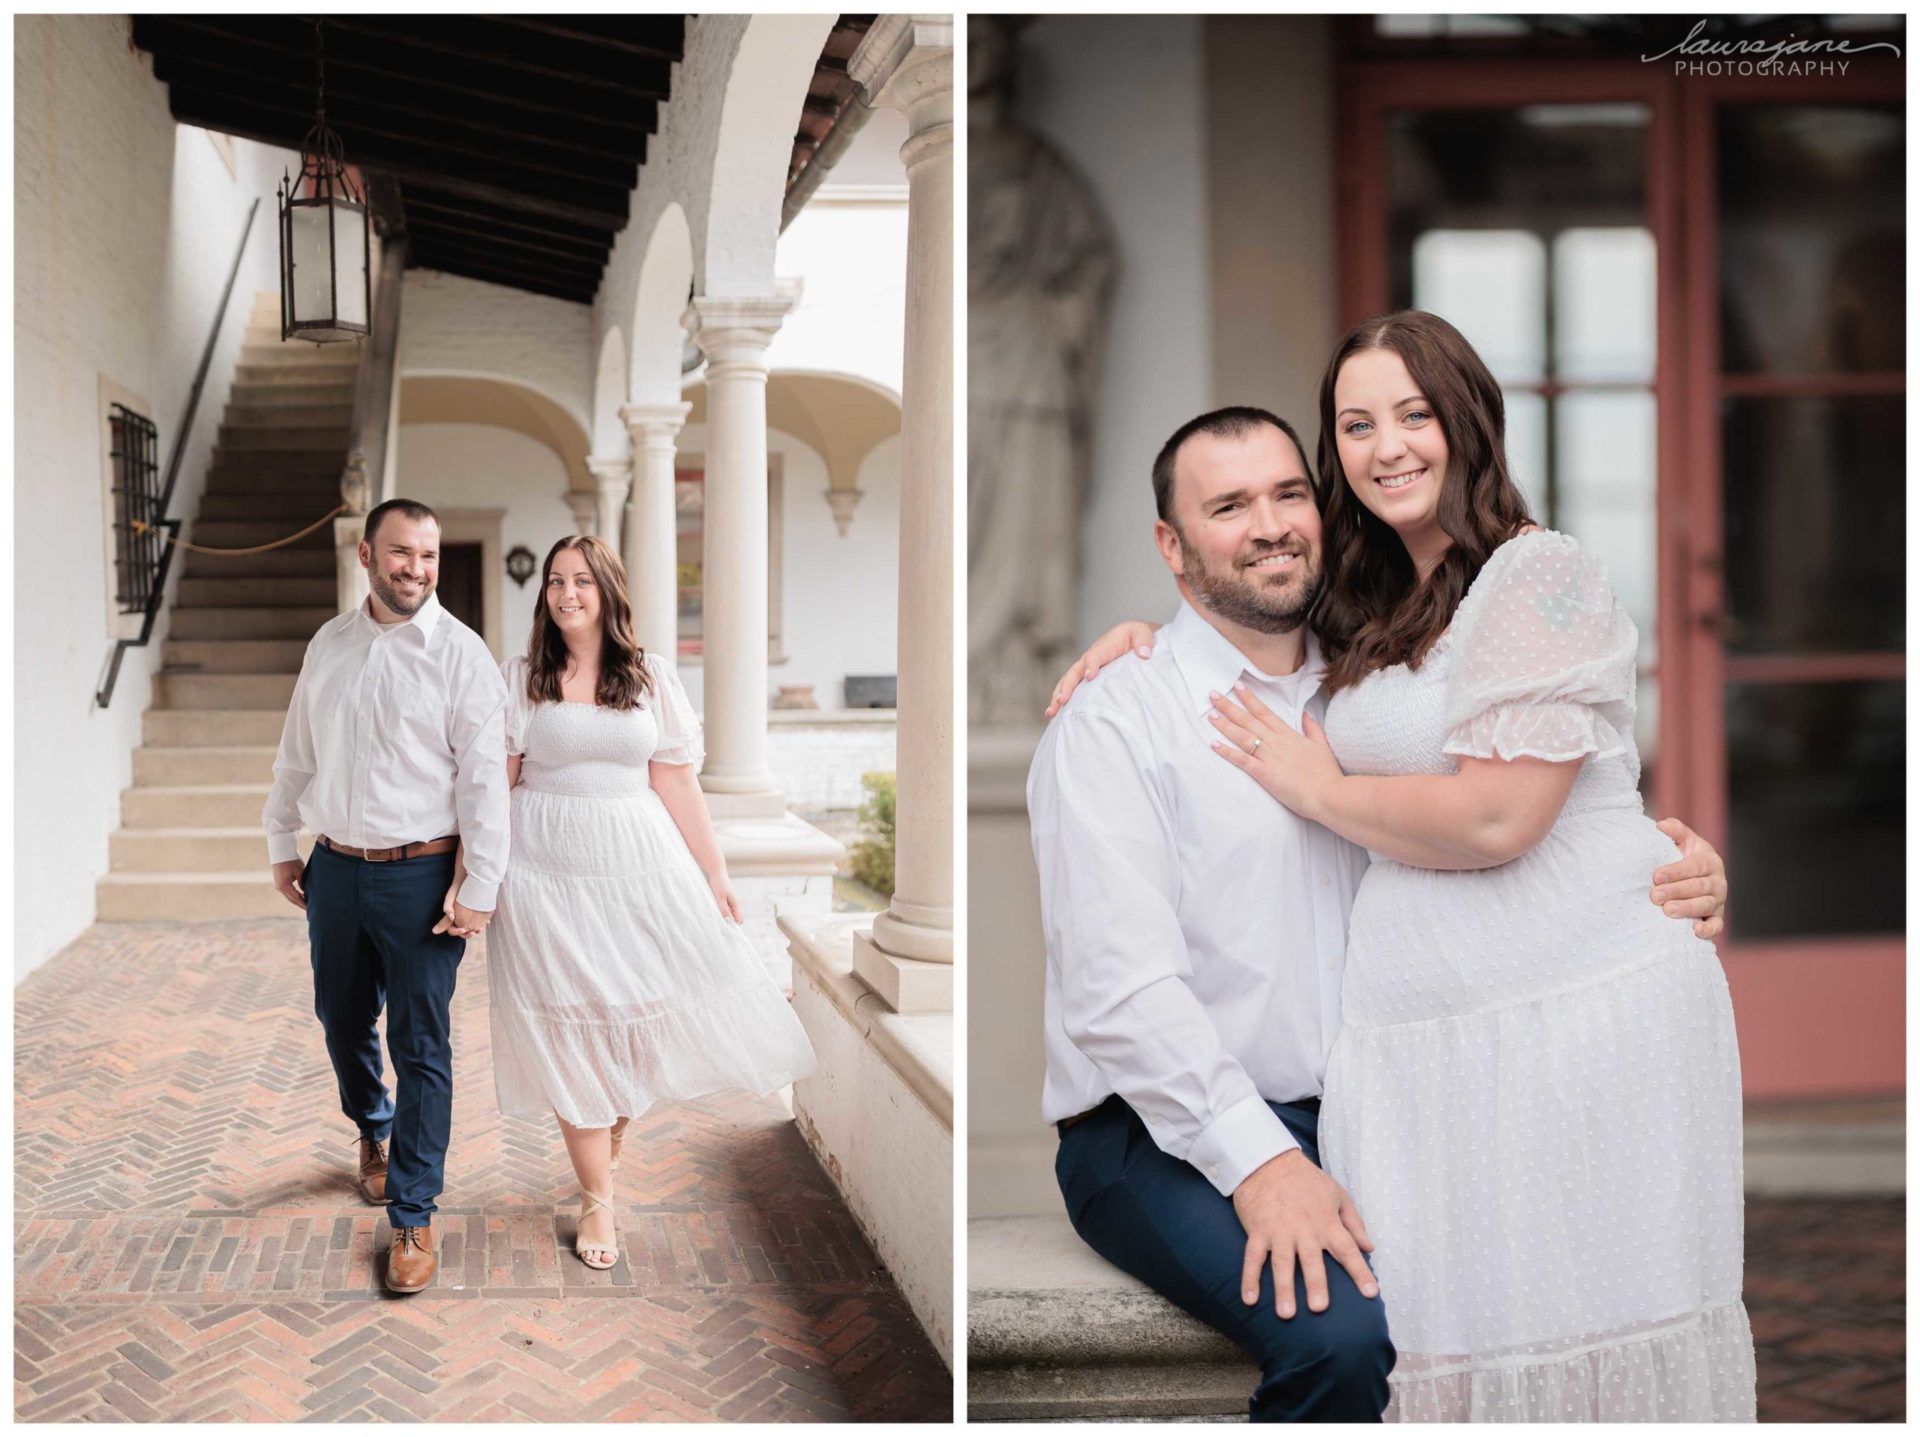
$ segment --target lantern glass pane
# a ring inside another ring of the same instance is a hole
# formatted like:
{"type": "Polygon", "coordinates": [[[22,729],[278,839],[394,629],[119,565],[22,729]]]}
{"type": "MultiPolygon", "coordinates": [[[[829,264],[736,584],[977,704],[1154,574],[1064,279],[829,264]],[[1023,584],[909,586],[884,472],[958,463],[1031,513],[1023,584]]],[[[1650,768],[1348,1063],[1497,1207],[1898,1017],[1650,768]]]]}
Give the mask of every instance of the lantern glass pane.
{"type": "Polygon", "coordinates": [[[294,267],[293,282],[293,320],[298,325],[332,322],[332,247],[330,243],[329,211],[326,205],[296,204],[290,207],[291,249],[294,267]]]}
{"type": "Polygon", "coordinates": [[[358,206],[337,206],[333,209],[334,229],[334,251],[337,268],[337,322],[363,328],[368,325],[367,304],[367,233],[364,213],[358,206]]]}

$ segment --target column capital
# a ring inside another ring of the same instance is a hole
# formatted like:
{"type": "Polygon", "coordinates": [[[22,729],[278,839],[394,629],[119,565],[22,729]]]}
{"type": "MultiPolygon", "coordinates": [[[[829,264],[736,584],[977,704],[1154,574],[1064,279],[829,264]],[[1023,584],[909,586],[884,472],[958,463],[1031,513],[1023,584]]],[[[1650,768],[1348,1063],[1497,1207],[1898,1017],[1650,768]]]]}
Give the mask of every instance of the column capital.
{"type": "Polygon", "coordinates": [[[626,427],[636,452],[651,443],[671,443],[681,429],[692,406],[687,401],[663,404],[631,404],[620,407],[617,414],[626,427]]]}
{"type": "Polygon", "coordinates": [[[873,105],[897,108],[907,113],[912,134],[951,124],[953,104],[953,16],[891,14],[878,16],[848,62],[848,74],[868,95],[873,105]]]}
{"type": "Polygon", "coordinates": [[[711,362],[738,362],[762,355],[788,313],[797,305],[803,288],[800,279],[780,279],[771,294],[752,296],[695,296],[681,320],[711,362]]]}
{"type": "Polygon", "coordinates": [[[632,462],[630,456],[589,455],[586,460],[587,466],[594,479],[596,490],[604,492],[615,485],[623,491],[631,482],[632,462]]]}
{"type": "Polygon", "coordinates": [[[562,496],[573,515],[576,534],[592,533],[598,501],[595,492],[569,488],[562,496]]]}

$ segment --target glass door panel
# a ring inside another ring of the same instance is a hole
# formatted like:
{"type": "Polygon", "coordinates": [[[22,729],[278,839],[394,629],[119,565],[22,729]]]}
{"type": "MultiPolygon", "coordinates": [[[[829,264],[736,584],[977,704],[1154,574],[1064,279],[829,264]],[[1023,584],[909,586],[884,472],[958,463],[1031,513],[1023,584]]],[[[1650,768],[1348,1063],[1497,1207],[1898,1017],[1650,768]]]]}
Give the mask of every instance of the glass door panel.
{"type": "Polygon", "coordinates": [[[1898,103],[1723,103],[1713,111],[1719,331],[1718,440],[1724,600],[1719,626],[1725,736],[1728,861],[1742,895],[1729,909],[1731,934],[1739,943],[1898,935],[1904,930],[1905,642],[1904,107],[1898,103]]]}
{"type": "Polygon", "coordinates": [[[1391,302],[1436,312],[1455,325],[1479,352],[1505,391],[1509,466],[1537,521],[1576,536],[1606,563],[1616,591],[1641,633],[1638,740],[1648,792],[1658,756],[1657,411],[1655,396],[1658,300],[1656,249],[1647,214],[1646,174],[1651,108],[1633,102],[1391,110],[1384,129],[1391,302]]]}
{"type": "Polygon", "coordinates": [[[1895,104],[1750,104],[1720,109],[1717,156],[1722,298],[1722,366],[1728,374],[1810,374],[1902,371],[1905,358],[1904,106],[1895,104]]]}

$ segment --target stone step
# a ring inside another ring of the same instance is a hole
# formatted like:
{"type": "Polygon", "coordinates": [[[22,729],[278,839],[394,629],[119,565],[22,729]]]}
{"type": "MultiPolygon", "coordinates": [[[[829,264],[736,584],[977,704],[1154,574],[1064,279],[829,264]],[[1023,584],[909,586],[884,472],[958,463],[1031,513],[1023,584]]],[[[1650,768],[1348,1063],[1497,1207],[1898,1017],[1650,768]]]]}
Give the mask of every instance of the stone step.
{"type": "Polygon", "coordinates": [[[221,639],[213,640],[187,640],[171,638],[162,645],[162,673],[298,674],[307,646],[307,638],[256,640],[221,639]]]}
{"type": "Polygon", "coordinates": [[[171,640],[296,640],[303,646],[335,612],[330,604],[294,607],[193,608],[176,606],[172,611],[170,634],[171,640]]]}
{"type": "Polygon", "coordinates": [[[135,788],[123,796],[123,822],[133,822],[127,816],[126,799],[134,790],[241,785],[267,787],[272,783],[272,763],[277,750],[273,744],[181,747],[142,746],[133,751],[133,775],[135,788]]]}
{"type": "Polygon", "coordinates": [[[290,403],[258,404],[241,404],[230,402],[223,418],[224,424],[235,428],[269,426],[327,428],[339,429],[349,426],[352,420],[351,397],[343,403],[294,404],[290,403]]]}
{"type": "Polygon", "coordinates": [[[295,674],[169,674],[162,672],[153,677],[153,707],[180,709],[249,709],[272,711],[283,716],[290,702],[296,680],[295,674]]]}
{"type": "Polygon", "coordinates": [[[187,873],[108,873],[96,882],[97,920],[105,922],[127,922],[153,920],[193,922],[232,919],[284,918],[304,921],[304,914],[281,896],[273,886],[264,859],[258,868],[229,872],[187,873]]]}
{"type": "Polygon", "coordinates": [[[345,464],[348,447],[344,441],[326,446],[301,448],[278,448],[267,446],[214,446],[209,463],[209,475],[216,471],[320,474],[330,471],[336,481],[345,464]]]}
{"type": "Polygon", "coordinates": [[[157,748],[198,748],[277,747],[283,732],[285,713],[265,710],[210,710],[149,708],[143,717],[143,744],[157,748]]]}
{"type": "Polygon", "coordinates": [[[271,496],[302,504],[316,517],[327,512],[340,502],[340,481],[344,464],[344,458],[339,462],[304,468],[227,465],[209,471],[204,496],[271,496]]]}
{"type": "Polygon", "coordinates": [[[977,1218],[968,1222],[968,1417],[974,1421],[1245,1418],[1249,1398],[1260,1381],[1260,1370],[1233,1342],[1093,1253],[1061,1214],[1047,1217],[977,1218]]]}
{"type": "MultiPolygon", "coordinates": [[[[182,572],[187,578],[276,578],[331,581],[335,573],[335,561],[331,548],[312,548],[296,546],[251,555],[201,554],[189,551],[182,572]]],[[[320,597],[277,600],[270,596],[262,599],[234,601],[245,603],[320,603],[320,597]]],[[[227,600],[196,601],[220,605],[227,600]]]]}
{"type": "MultiPolygon", "coordinates": [[[[121,832],[241,830],[257,838],[260,834],[260,818],[271,784],[270,777],[268,783],[257,785],[232,783],[209,785],[137,786],[122,791],[121,832]]],[[[170,866],[181,869],[207,866],[202,864],[181,863],[170,866]]],[[[168,868],[165,864],[136,866],[168,868]]]]}
{"type": "MultiPolygon", "coordinates": [[[[323,606],[332,614],[338,591],[333,575],[283,575],[276,578],[242,572],[229,578],[195,576],[191,562],[186,576],[181,579],[177,599],[176,615],[190,608],[225,609],[240,607],[277,607],[295,612],[323,606]]],[[[189,554],[189,560],[202,557],[189,554]]]]}
{"type": "MultiPolygon", "coordinates": [[[[223,548],[253,547],[289,538],[314,522],[311,517],[304,523],[289,524],[275,519],[209,519],[202,517],[190,527],[187,536],[194,544],[223,548]]],[[[282,552],[311,549],[333,550],[333,538],[330,524],[283,546],[282,552]]]]}
{"type": "MultiPolygon", "coordinates": [[[[258,822],[259,813],[256,805],[253,825],[194,828],[119,829],[110,836],[110,871],[117,873],[189,874],[226,873],[257,869],[264,874],[270,867],[266,837],[258,822]]],[[[312,850],[310,841],[302,844],[302,857],[312,850]]]]}
{"type": "Polygon", "coordinates": [[[294,490],[257,490],[249,492],[222,492],[202,494],[197,522],[245,520],[268,520],[291,523],[293,529],[304,527],[339,502],[337,492],[331,486],[310,491],[294,490]]]}
{"type": "Polygon", "coordinates": [[[317,345],[309,341],[294,340],[278,341],[276,323],[274,339],[264,343],[242,343],[238,365],[242,369],[259,367],[278,368],[293,367],[297,368],[316,367],[335,369],[357,370],[360,362],[359,344],[353,343],[317,345]]]}
{"type": "Polygon", "coordinates": [[[349,417],[337,423],[275,426],[237,426],[224,422],[219,430],[217,454],[246,450],[336,452],[345,454],[350,442],[349,417]]]}
{"type": "Polygon", "coordinates": [[[344,365],[330,361],[303,361],[295,357],[265,362],[252,362],[244,359],[235,368],[235,384],[250,386],[262,385],[285,386],[349,383],[357,379],[358,365],[344,365]]]}
{"type": "Polygon", "coordinates": [[[352,408],[357,383],[349,378],[334,382],[261,382],[235,383],[230,389],[228,402],[230,414],[236,408],[278,409],[314,405],[352,408]]]}

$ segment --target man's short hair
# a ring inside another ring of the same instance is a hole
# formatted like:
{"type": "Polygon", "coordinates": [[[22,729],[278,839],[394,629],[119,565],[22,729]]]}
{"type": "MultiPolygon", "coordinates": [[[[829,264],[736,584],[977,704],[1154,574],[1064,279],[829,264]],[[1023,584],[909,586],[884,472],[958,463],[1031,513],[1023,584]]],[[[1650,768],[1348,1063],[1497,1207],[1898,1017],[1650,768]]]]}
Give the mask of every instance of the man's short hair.
{"type": "Polygon", "coordinates": [[[1182,425],[1162,446],[1153,464],[1152,475],[1158,518],[1173,525],[1173,495],[1177,454],[1186,441],[1198,434],[1224,439],[1239,438],[1262,425],[1274,426],[1289,438],[1305,463],[1305,451],[1296,432],[1287,421],[1264,409],[1250,406],[1230,406],[1206,413],[1182,425]]]}
{"type": "Polygon", "coordinates": [[[381,523],[388,514],[397,513],[416,522],[432,520],[438,528],[438,517],[433,509],[421,502],[403,498],[396,498],[381,503],[368,513],[363,531],[363,541],[371,546],[381,523]]]}

